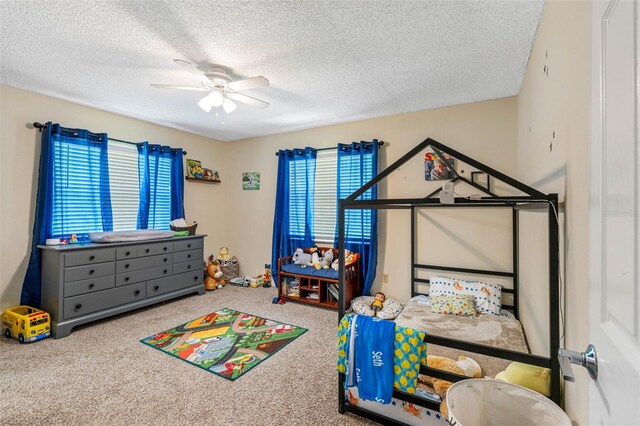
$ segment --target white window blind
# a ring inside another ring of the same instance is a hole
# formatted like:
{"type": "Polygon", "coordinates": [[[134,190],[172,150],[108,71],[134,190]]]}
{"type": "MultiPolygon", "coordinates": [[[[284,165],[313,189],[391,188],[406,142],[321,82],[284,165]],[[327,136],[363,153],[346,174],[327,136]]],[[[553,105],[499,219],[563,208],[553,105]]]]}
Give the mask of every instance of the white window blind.
{"type": "Polygon", "coordinates": [[[336,230],[337,214],[337,150],[331,150],[319,151],[317,154],[316,167],[314,217],[314,228],[313,233],[316,238],[316,242],[333,244],[336,230]]]}
{"type": "Polygon", "coordinates": [[[113,220],[113,231],[135,230],[137,226],[137,220],[139,204],[138,150],[136,146],[132,144],[113,141],[109,141],[108,154],[111,202],[112,206],[113,220]]]}
{"type": "Polygon", "coordinates": [[[150,156],[149,161],[150,177],[150,197],[151,195],[150,203],[148,225],[149,229],[169,230],[171,218],[171,157],[156,157],[150,156]]]}

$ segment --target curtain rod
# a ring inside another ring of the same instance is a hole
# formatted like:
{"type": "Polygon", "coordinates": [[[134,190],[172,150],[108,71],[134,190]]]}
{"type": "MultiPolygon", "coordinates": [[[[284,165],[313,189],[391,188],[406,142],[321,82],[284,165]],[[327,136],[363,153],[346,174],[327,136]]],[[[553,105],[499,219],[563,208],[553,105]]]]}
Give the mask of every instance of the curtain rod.
{"type": "MultiPolygon", "coordinates": [[[[33,122],[32,124],[34,128],[40,129],[38,130],[41,131],[46,128],[46,124],[44,124],[37,122],[33,122]]],[[[113,141],[130,144],[137,145],[135,142],[132,142],[114,138],[108,137],[108,140],[113,141]]],[[[183,155],[187,155],[187,151],[183,151],[183,155]]]]}
{"type": "MultiPolygon", "coordinates": [[[[316,149],[316,151],[321,151],[337,149],[337,145],[336,147],[332,147],[322,148],[316,149]]],[[[384,144],[384,141],[378,141],[378,145],[381,146],[385,145],[384,144]]],[[[275,152],[275,155],[278,156],[279,156],[279,152],[275,152]]]]}

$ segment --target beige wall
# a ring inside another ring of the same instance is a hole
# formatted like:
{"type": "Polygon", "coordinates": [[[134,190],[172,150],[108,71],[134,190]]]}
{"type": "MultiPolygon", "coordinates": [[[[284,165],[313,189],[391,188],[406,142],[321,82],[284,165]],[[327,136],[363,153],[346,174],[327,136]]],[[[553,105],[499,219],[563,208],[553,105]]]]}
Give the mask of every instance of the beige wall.
{"type": "MultiPolygon", "coordinates": [[[[517,101],[515,97],[507,98],[391,116],[301,131],[242,140],[226,144],[224,157],[234,168],[224,177],[226,198],[232,201],[228,207],[232,212],[226,225],[229,229],[228,245],[232,253],[240,256],[241,274],[254,275],[261,272],[264,264],[270,261],[276,181],[277,158],[274,154],[278,149],[309,146],[320,148],[357,140],[369,140],[377,138],[387,143],[381,151],[381,170],[428,137],[439,141],[509,175],[516,176],[517,101]],[[241,187],[241,173],[248,171],[261,171],[261,189],[257,191],[243,191],[241,187]]],[[[510,238],[504,239],[505,226],[510,234],[510,224],[499,217],[484,212],[466,214],[475,226],[471,228],[449,227],[448,236],[438,231],[437,224],[448,224],[439,211],[427,219],[422,217],[425,232],[437,231],[432,240],[421,240],[434,250],[425,249],[426,259],[442,258],[442,253],[455,253],[455,262],[450,257],[442,262],[480,267],[503,266],[511,259],[510,238]],[[483,266],[478,265],[477,255],[497,230],[500,236],[489,254],[480,260],[483,266]]],[[[405,301],[410,297],[410,244],[409,211],[389,210],[380,213],[379,234],[379,265],[374,290],[382,290],[390,297],[405,301]],[[381,283],[383,271],[389,273],[389,284],[381,283]]],[[[380,194],[395,198],[425,196],[438,187],[438,183],[424,181],[424,154],[420,154],[389,177],[388,181],[380,189],[380,194]]],[[[464,223],[456,216],[456,224],[464,223]]],[[[470,169],[466,167],[467,178],[470,169]]]]}
{"type": "MultiPolygon", "coordinates": [[[[563,249],[564,264],[562,268],[566,290],[565,302],[566,347],[575,350],[582,350],[588,345],[588,214],[589,166],[590,44],[590,5],[584,2],[547,1],[518,100],[518,175],[521,180],[545,192],[558,192],[565,205],[561,226],[564,242],[563,249]]],[[[565,385],[566,411],[576,423],[586,425],[588,409],[588,377],[585,369],[575,369],[576,382],[565,385]]],[[[522,241],[531,244],[539,243],[538,231],[543,224],[540,214],[529,213],[525,219],[530,222],[522,241]]],[[[536,289],[535,270],[523,270],[522,282],[525,288],[536,289]]],[[[528,308],[532,311],[545,303],[533,293],[528,300],[528,308]]],[[[527,330],[527,338],[536,338],[536,334],[527,330]]]]}
{"type": "MultiPolygon", "coordinates": [[[[0,84],[0,310],[19,303],[22,283],[29,258],[37,183],[40,138],[38,130],[26,128],[25,123],[53,121],[68,127],[85,128],[95,132],[107,132],[111,137],[131,141],[142,140],[184,148],[191,158],[200,159],[206,167],[219,170],[223,179],[230,169],[222,159],[221,152],[223,143],[199,136],[157,125],[6,86],[0,84]]],[[[210,235],[205,240],[207,253],[227,241],[225,224],[228,210],[221,207],[224,203],[220,202],[224,189],[223,184],[214,184],[185,182],[185,208],[188,221],[197,220],[198,232],[210,235]]]]}

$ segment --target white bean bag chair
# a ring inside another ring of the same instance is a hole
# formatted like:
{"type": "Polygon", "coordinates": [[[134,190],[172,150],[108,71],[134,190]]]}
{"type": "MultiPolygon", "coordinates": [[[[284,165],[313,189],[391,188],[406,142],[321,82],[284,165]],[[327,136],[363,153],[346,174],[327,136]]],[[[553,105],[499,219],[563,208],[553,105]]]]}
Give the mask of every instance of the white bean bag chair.
{"type": "MultiPolygon", "coordinates": [[[[362,315],[373,316],[375,312],[369,307],[374,300],[374,296],[361,296],[353,299],[351,303],[351,309],[358,314],[362,315]]],[[[376,314],[378,318],[390,320],[394,319],[399,315],[403,308],[400,303],[392,299],[386,299],[383,305],[383,309],[376,314]]]]}

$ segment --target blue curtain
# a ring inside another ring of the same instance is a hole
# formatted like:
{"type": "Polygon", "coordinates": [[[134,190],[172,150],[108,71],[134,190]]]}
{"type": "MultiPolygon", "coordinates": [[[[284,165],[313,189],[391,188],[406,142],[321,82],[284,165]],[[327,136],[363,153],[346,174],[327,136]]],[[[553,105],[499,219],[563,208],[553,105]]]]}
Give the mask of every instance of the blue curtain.
{"type": "Polygon", "coordinates": [[[317,150],[308,147],[304,149],[279,150],[276,198],[272,242],[272,257],[271,261],[272,275],[277,285],[278,281],[277,271],[279,258],[293,254],[295,248],[311,247],[314,243],[315,238],[312,234],[313,214],[315,191],[315,178],[317,150]]]}
{"type": "Polygon", "coordinates": [[[140,200],[137,224],[137,229],[169,229],[169,224],[171,220],[184,217],[184,189],[182,157],[182,149],[176,149],[165,146],[155,145],[145,142],[137,144],[139,154],[138,159],[138,168],[140,191],[140,200]]]}
{"type": "MultiPolygon", "coordinates": [[[[377,260],[377,210],[373,209],[356,210],[348,208],[345,212],[345,248],[360,254],[360,274],[363,284],[362,295],[369,295],[376,274],[377,260]]],[[[338,200],[345,199],[378,174],[379,141],[375,140],[371,142],[364,141],[338,145],[337,176],[338,187],[337,192],[338,200]]],[[[360,196],[357,200],[368,200],[377,199],[377,184],[360,196]]],[[[338,247],[338,236],[336,230],[335,247],[338,247]]]]}
{"type": "Polygon", "coordinates": [[[73,232],[80,241],[88,239],[88,233],[95,231],[110,231],[113,227],[108,168],[108,139],[106,134],[95,134],[83,129],[71,129],[49,122],[42,132],[38,183],[30,259],[23,284],[20,303],[40,308],[41,299],[41,255],[37,246],[45,243],[47,238],[68,238],[73,232]]]}

